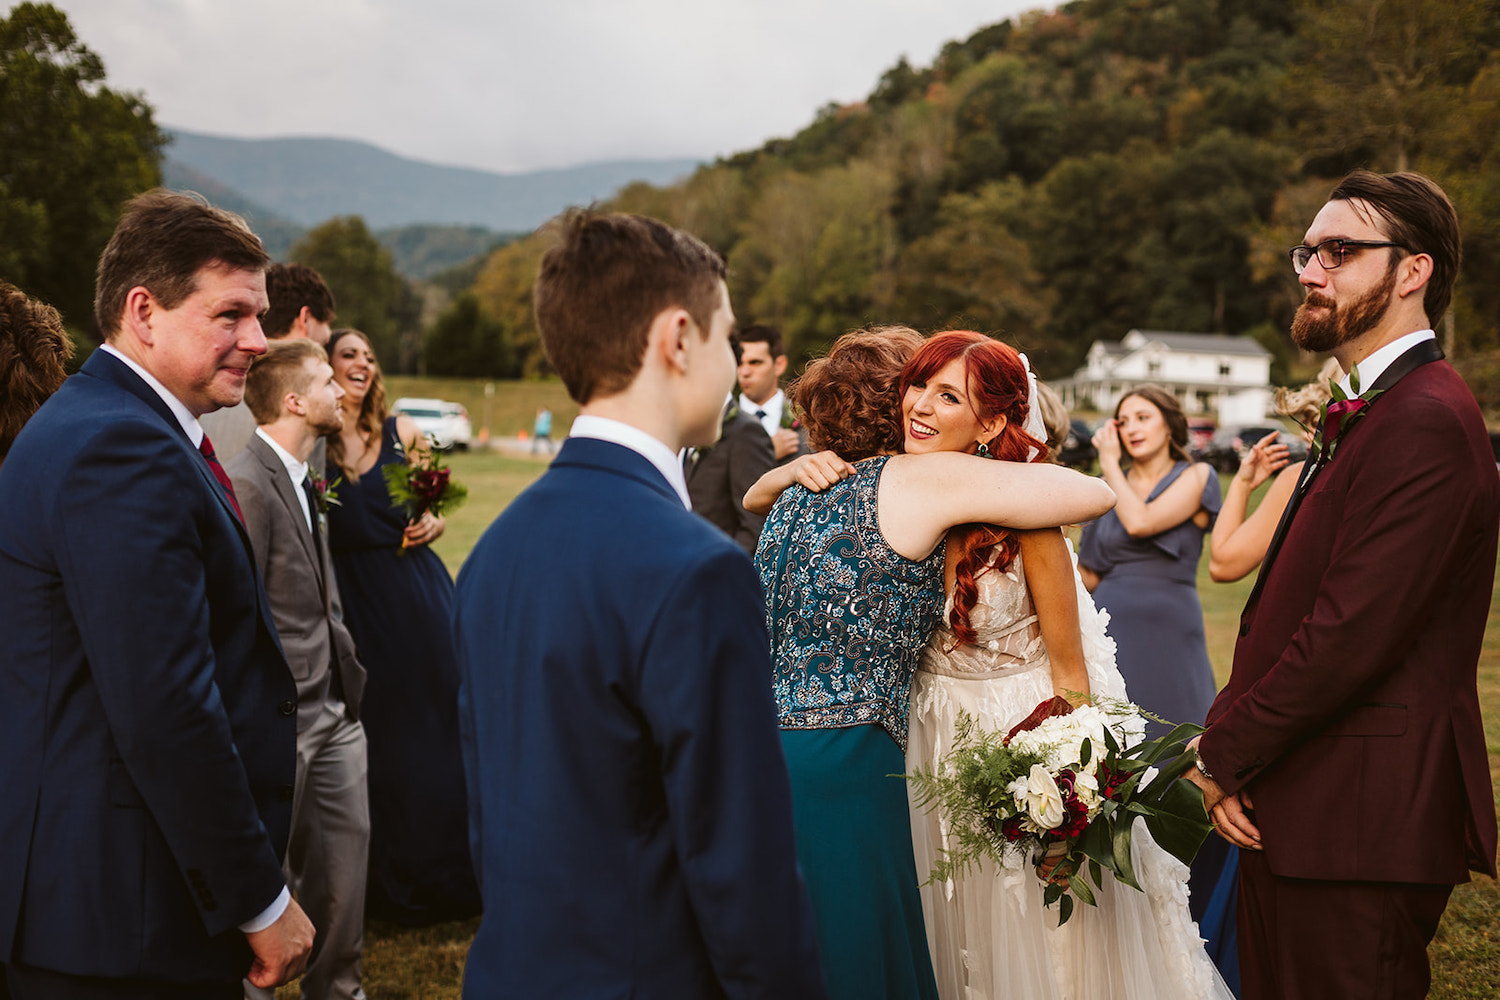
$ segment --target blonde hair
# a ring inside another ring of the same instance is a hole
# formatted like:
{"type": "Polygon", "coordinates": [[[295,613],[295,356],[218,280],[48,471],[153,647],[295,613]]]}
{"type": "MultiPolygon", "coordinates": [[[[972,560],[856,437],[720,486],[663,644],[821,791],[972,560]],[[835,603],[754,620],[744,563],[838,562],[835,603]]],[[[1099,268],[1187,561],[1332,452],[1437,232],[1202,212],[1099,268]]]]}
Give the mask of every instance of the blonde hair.
{"type": "Polygon", "coordinates": [[[1274,407],[1278,413],[1291,418],[1309,430],[1317,424],[1323,405],[1331,399],[1330,381],[1341,379],[1344,374],[1336,359],[1329,358],[1313,381],[1295,389],[1277,388],[1274,407]]]}

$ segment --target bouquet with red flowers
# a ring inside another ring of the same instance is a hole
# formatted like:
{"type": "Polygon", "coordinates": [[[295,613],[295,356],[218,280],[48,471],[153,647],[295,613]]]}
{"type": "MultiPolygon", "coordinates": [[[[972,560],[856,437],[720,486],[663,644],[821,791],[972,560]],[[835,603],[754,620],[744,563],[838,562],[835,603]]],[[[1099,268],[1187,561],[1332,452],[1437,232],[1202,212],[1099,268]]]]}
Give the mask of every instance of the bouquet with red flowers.
{"type": "MultiPolygon", "coordinates": [[[[452,478],[450,470],[435,453],[428,451],[416,452],[408,464],[394,463],[383,468],[386,484],[394,506],[406,508],[409,524],[414,524],[426,513],[430,512],[436,517],[459,507],[467,499],[468,491],[465,486],[452,478]]],[[[401,547],[403,551],[409,546],[404,536],[401,547]]]]}
{"type": "Polygon", "coordinates": [[[910,775],[919,806],[942,809],[950,821],[951,841],[930,876],[933,882],[963,876],[985,856],[1000,863],[1008,853],[1022,851],[1057,862],[1044,893],[1045,904],[1059,903],[1061,924],[1073,914],[1074,898],[1095,905],[1094,887],[1101,887],[1106,868],[1120,882],[1139,890],[1133,867],[1131,848],[1135,818],[1142,817],[1156,844],[1188,864],[1211,829],[1197,786],[1177,780],[1195,759],[1185,745],[1202,727],[1184,724],[1159,739],[1126,745],[1131,735],[1143,732],[1146,714],[1133,704],[1102,698],[1075,708],[1063,698],[1052,698],[1006,734],[979,731],[968,716],[961,714],[952,747],[931,770],[910,775]]]}

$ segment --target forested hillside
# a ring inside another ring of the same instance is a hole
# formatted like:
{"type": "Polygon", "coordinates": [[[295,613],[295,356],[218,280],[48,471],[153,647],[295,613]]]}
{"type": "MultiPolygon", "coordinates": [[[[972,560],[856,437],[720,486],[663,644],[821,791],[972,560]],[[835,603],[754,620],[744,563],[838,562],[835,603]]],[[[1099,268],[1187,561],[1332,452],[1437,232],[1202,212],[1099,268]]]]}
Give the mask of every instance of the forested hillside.
{"type": "MultiPolygon", "coordinates": [[[[1460,208],[1467,256],[1450,328],[1443,331],[1460,357],[1500,346],[1500,34],[1500,6],[1481,0],[1081,0],[990,26],[946,46],[931,66],[893,65],[863,103],[825,106],[799,134],[703,167],[674,187],[634,185],[617,196],[614,207],[654,215],[695,232],[729,255],[733,302],[742,322],[776,322],[787,332],[795,364],[849,328],[868,322],[905,322],[927,330],[960,325],[996,333],[1029,352],[1046,375],[1069,372],[1094,338],[1118,338],[1131,327],[1251,334],[1286,358],[1285,330],[1301,294],[1286,258],[1337,177],[1352,167],[1420,169],[1440,179],[1460,208]]],[[[545,368],[529,309],[530,286],[546,237],[540,233],[495,251],[474,284],[487,338],[501,340],[526,373],[545,368]]]]}

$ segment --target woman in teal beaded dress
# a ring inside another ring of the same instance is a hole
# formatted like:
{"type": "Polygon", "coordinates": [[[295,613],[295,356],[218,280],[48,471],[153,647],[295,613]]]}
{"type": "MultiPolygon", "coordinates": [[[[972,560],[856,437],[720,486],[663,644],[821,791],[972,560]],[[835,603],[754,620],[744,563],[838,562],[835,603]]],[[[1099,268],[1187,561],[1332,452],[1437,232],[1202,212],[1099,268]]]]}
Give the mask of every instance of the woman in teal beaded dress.
{"type": "Polygon", "coordinates": [[[813,362],[796,385],[796,398],[815,448],[844,454],[855,464],[829,471],[829,488],[818,493],[794,486],[785,466],[768,474],[745,498],[752,510],[779,494],[761,537],[756,559],[768,605],[776,698],[792,787],[799,859],[815,911],[825,975],[832,1000],[906,1000],[937,997],[924,927],[914,862],[904,772],[909,683],[916,661],[941,614],[944,598],[942,539],[949,527],[974,521],[1034,529],[1087,519],[1113,506],[1113,495],[1098,482],[1059,467],[998,462],[958,453],[895,455],[903,438],[898,376],[922,338],[907,328],[889,327],[844,335],[826,358],[813,362]]]}

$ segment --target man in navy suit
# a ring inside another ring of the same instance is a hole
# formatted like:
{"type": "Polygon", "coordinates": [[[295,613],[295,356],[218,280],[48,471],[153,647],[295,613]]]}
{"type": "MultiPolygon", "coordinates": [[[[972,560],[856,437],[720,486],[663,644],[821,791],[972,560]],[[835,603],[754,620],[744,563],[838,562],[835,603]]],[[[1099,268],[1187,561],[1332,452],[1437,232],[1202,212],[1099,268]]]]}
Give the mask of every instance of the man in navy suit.
{"type": "Polygon", "coordinates": [[[19,435],[0,473],[0,628],[6,651],[0,659],[0,956],[16,1000],[110,997],[239,997],[242,976],[269,987],[298,975],[312,945],[312,927],[287,891],[279,863],[287,842],[295,768],[297,689],[280,647],[243,524],[196,417],[240,400],[250,362],[267,347],[257,318],[264,311],[266,254],[242,220],[193,198],[158,190],[131,201],[99,263],[95,315],[108,341],[46,402],[19,435]]]}
{"type": "Polygon", "coordinates": [[[776,726],[763,600],[751,562],[729,537],[689,512],[679,449],[712,445],[735,370],[729,339],[734,324],[720,256],[693,237],[643,217],[575,211],[561,221],[560,243],[543,258],[534,294],[545,351],[582,411],[549,471],[511,505],[479,541],[459,578],[455,615],[461,675],[460,718],[469,788],[472,851],[486,909],[464,974],[465,997],[780,998],[824,997],[810,909],[794,855],[790,791],[776,726]]]}

